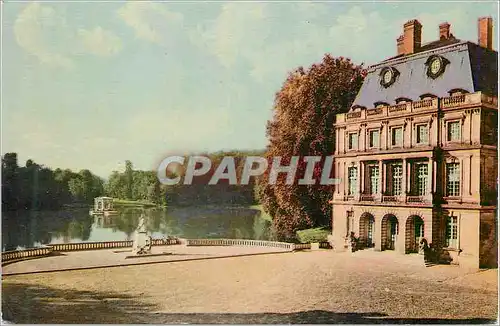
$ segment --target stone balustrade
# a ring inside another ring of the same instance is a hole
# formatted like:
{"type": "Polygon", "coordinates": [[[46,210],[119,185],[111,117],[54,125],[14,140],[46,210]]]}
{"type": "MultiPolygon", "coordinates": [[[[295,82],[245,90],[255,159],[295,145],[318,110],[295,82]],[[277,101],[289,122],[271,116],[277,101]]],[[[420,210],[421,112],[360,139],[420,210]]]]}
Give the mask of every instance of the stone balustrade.
{"type": "Polygon", "coordinates": [[[460,95],[458,95],[450,97],[444,98],[441,101],[441,107],[444,108],[449,108],[463,105],[466,101],[466,95],[464,94],[460,95]]]}
{"type": "Polygon", "coordinates": [[[2,263],[9,261],[13,261],[33,258],[38,257],[42,257],[50,255],[53,251],[51,247],[47,247],[43,248],[37,248],[15,251],[10,251],[2,252],[2,263]]]}
{"type": "Polygon", "coordinates": [[[411,103],[401,103],[403,104],[399,104],[388,106],[388,109],[389,113],[394,113],[398,112],[407,111],[409,107],[410,109],[411,107],[411,105],[408,105],[411,103]]]}
{"type": "MultiPolygon", "coordinates": [[[[50,244],[43,248],[36,248],[20,250],[17,250],[2,252],[2,262],[5,262],[30,258],[47,256],[55,252],[62,252],[75,251],[88,250],[111,249],[115,249],[132,247],[134,241],[130,240],[128,241],[93,242],[57,244],[50,244]]],[[[173,245],[181,244],[181,240],[176,238],[172,239],[152,239],[152,246],[173,245]]]]}
{"type": "MultiPolygon", "coordinates": [[[[114,249],[132,247],[133,241],[128,241],[91,242],[83,243],[52,244],[42,248],[35,248],[2,252],[2,264],[27,259],[48,256],[56,252],[64,252],[85,250],[114,249]]],[[[152,246],[173,245],[178,245],[184,243],[188,246],[253,246],[270,247],[286,249],[292,251],[296,250],[311,249],[311,243],[302,244],[298,244],[282,242],[258,240],[236,239],[181,239],[176,238],[172,239],[152,239],[152,246]]],[[[330,248],[329,242],[321,242],[319,245],[320,248],[330,248]]]]}
{"type": "Polygon", "coordinates": [[[280,248],[294,250],[294,244],[292,243],[279,242],[259,240],[233,239],[186,239],[186,246],[260,246],[280,248]]]}
{"type": "Polygon", "coordinates": [[[122,241],[100,242],[76,243],[56,244],[52,244],[48,245],[55,251],[63,252],[66,251],[94,250],[99,249],[107,249],[120,248],[131,247],[134,241],[130,240],[131,241],[122,241]]]}
{"type": "Polygon", "coordinates": [[[412,108],[414,111],[417,110],[423,110],[433,108],[435,107],[435,103],[437,106],[437,99],[425,99],[427,100],[415,101],[417,102],[412,102],[412,108]]]}
{"type": "MultiPolygon", "coordinates": [[[[60,244],[52,244],[47,246],[52,247],[54,251],[71,251],[86,250],[109,249],[124,248],[128,247],[132,247],[133,243],[132,239],[127,241],[122,241],[100,242],[74,243],[60,244]]],[[[181,243],[179,239],[152,239],[152,246],[167,245],[175,245],[181,243]]]]}
{"type": "Polygon", "coordinates": [[[384,110],[381,108],[376,108],[374,109],[369,109],[366,111],[366,115],[369,116],[380,115],[384,113],[384,110]]]}
{"type": "Polygon", "coordinates": [[[361,118],[362,114],[361,113],[363,112],[359,111],[357,112],[355,112],[347,113],[347,119],[354,119],[361,118]]]}
{"type": "Polygon", "coordinates": [[[494,106],[498,105],[497,97],[489,96],[480,92],[470,93],[441,98],[433,98],[410,102],[403,103],[387,106],[381,106],[376,108],[360,109],[362,110],[337,115],[337,124],[340,123],[373,119],[377,119],[381,117],[388,117],[396,115],[402,115],[437,109],[438,107],[442,109],[448,109],[462,106],[473,105],[478,105],[485,104],[494,106]]]}

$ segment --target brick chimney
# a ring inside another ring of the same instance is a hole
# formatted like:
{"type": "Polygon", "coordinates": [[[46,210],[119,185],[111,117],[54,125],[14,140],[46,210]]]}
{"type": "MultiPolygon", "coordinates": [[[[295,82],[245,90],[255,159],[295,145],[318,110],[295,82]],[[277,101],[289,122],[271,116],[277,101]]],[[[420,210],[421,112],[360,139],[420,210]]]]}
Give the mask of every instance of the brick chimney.
{"type": "Polygon", "coordinates": [[[397,54],[400,55],[405,53],[404,42],[404,35],[400,35],[397,39],[397,54]]]}
{"type": "Polygon", "coordinates": [[[493,17],[482,17],[478,19],[478,44],[482,47],[492,50],[493,27],[492,18],[493,17]]]}
{"type": "Polygon", "coordinates": [[[404,44],[404,54],[412,54],[418,51],[421,45],[421,38],[422,26],[418,20],[411,20],[404,24],[403,42],[404,44]]]}
{"type": "Polygon", "coordinates": [[[450,32],[450,26],[452,26],[448,23],[446,22],[439,25],[439,38],[440,40],[444,40],[449,39],[451,35],[450,32]]]}

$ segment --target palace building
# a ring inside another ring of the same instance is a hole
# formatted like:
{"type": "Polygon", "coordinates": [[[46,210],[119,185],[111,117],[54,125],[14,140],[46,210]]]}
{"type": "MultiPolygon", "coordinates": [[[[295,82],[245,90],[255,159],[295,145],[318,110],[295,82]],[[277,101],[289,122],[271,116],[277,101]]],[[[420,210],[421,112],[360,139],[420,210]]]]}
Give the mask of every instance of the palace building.
{"type": "Polygon", "coordinates": [[[405,23],[403,33],[397,40],[397,55],[368,68],[367,76],[350,110],[335,117],[335,177],[344,181],[334,189],[333,200],[332,238],[335,250],[346,250],[349,234],[353,231],[362,247],[377,250],[393,250],[402,254],[416,253],[423,238],[435,248],[441,248],[450,255],[453,264],[473,268],[497,266],[497,120],[498,56],[492,48],[493,33],[492,17],[478,19],[478,44],[457,39],[452,34],[448,23],[441,24],[437,30],[438,40],[425,44],[421,43],[422,26],[416,19],[405,23]]]}

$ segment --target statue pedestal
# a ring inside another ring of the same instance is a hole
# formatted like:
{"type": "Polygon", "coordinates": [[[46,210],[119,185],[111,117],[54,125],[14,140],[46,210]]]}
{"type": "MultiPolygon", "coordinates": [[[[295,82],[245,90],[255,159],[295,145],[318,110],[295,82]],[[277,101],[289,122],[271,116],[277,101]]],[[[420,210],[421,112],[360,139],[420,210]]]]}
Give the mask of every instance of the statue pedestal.
{"type": "Polygon", "coordinates": [[[136,255],[150,254],[151,252],[151,237],[146,234],[148,233],[144,232],[137,232],[136,235],[134,242],[133,249],[133,253],[136,255]]]}
{"type": "Polygon", "coordinates": [[[133,252],[135,255],[139,255],[150,254],[151,252],[151,245],[152,243],[151,238],[148,234],[146,228],[144,218],[142,215],[141,218],[139,222],[139,225],[135,233],[135,239],[133,245],[133,252]]]}

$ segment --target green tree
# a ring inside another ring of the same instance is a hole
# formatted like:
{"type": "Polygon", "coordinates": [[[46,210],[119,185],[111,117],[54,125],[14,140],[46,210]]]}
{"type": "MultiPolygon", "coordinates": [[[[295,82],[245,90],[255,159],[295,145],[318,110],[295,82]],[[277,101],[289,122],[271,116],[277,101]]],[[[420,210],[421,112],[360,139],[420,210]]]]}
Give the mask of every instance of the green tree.
{"type": "Polygon", "coordinates": [[[81,177],[76,177],[71,179],[68,183],[68,187],[71,194],[74,200],[79,201],[85,201],[86,199],[86,190],[85,183],[82,179],[81,177]]]}
{"type": "MultiPolygon", "coordinates": [[[[318,156],[325,157],[333,154],[335,141],[333,125],[336,114],[347,111],[351,105],[362,83],[364,72],[362,66],[355,65],[348,59],[326,55],[320,64],[313,64],[308,70],[301,67],[290,74],[275,98],[273,119],[267,124],[267,135],[269,140],[266,155],[271,164],[273,157],[282,156],[282,165],[289,163],[292,156],[318,156]]],[[[295,231],[311,227],[329,225],[331,218],[331,208],[328,202],[332,193],[331,186],[313,185],[298,185],[297,180],[304,176],[305,165],[300,159],[295,181],[292,185],[285,185],[285,175],[281,175],[275,185],[267,183],[269,170],[259,181],[256,193],[266,212],[273,217],[273,227],[277,237],[283,240],[295,240],[295,231]]],[[[316,164],[314,171],[314,179],[319,181],[324,160],[316,164]]]]}
{"type": "Polygon", "coordinates": [[[129,200],[133,199],[133,165],[131,161],[127,160],[125,163],[125,169],[126,189],[126,199],[130,199],[129,200]]]}
{"type": "Polygon", "coordinates": [[[16,209],[19,204],[18,192],[19,194],[19,185],[18,164],[17,153],[6,153],[2,158],[2,211],[16,209]]]}

